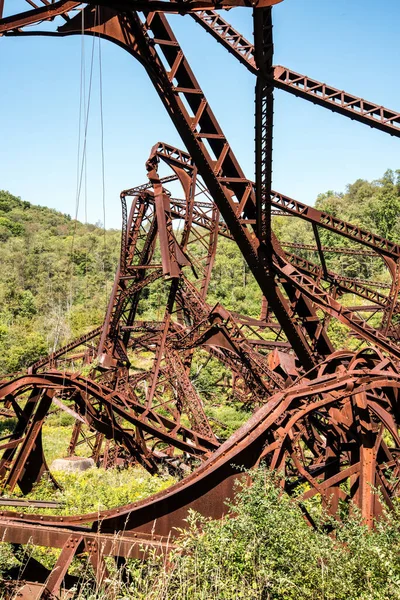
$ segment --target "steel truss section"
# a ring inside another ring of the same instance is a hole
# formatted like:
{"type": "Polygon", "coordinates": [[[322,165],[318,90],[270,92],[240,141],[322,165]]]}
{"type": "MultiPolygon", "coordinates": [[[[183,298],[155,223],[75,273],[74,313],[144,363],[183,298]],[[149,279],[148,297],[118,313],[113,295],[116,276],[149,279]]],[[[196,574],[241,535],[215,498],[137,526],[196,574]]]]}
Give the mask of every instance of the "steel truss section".
{"type": "MultiPolygon", "coordinates": [[[[274,66],[270,71],[269,76],[270,84],[274,87],[352,119],[389,134],[400,138],[400,113],[368,101],[301,74],[295,72],[284,66],[274,66]]],[[[226,22],[220,14],[212,10],[191,13],[192,18],[198,23],[254,74],[258,74],[259,66],[256,61],[254,45],[246,39],[226,22]]]]}

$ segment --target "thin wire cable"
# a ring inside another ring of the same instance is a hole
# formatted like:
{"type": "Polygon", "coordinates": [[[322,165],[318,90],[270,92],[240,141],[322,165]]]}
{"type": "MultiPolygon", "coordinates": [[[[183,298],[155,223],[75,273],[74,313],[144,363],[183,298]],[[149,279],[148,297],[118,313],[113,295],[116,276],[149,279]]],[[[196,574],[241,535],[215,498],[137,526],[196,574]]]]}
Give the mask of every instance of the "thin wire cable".
{"type": "Polygon", "coordinates": [[[85,15],[83,10],[81,13],[81,62],[80,85],[79,119],[78,134],[77,166],[76,175],[75,209],[75,213],[70,252],[70,260],[69,269],[70,273],[69,292],[69,309],[68,313],[70,314],[73,302],[73,292],[74,250],[77,225],[77,218],[79,210],[79,202],[80,192],[79,185],[81,168],[81,164],[85,159],[85,155],[84,151],[81,158],[82,129],[82,121],[85,121],[84,115],[86,114],[86,67],[85,44],[85,38],[84,34],[85,26],[85,15]]]}
{"type": "MultiPolygon", "coordinates": [[[[79,120],[78,131],[77,157],[76,174],[75,210],[75,216],[77,215],[79,208],[79,179],[81,160],[81,143],[83,106],[86,112],[86,72],[85,49],[85,45],[84,30],[85,26],[84,19],[84,10],[81,13],[81,57],[80,80],[79,120]]],[[[73,296],[73,267],[74,245],[76,230],[76,216],[75,218],[73,229],[70,253],[69,262],[69,274],[70,278],[69,285],[69,303],[68,314],[72,308],[73,296]]]]}
{"type": "MultiPolygon", "coordinates": [[[[82,187],[84,181],[84,177],[87,154],[87,139],[89,119],[91,103],[92,87],[93,78],[94,58],[95,38],[93,37],[89,83],[87,103],[85,110],[84,139],[81,160],[77,185],[77,191],[75,213],[74,222],[74,226],[71,244],[70,259],[71,268],[70,271],[70,303],[72,307],[73,291],[73,264],[75,240],[77,227],[77,223],[82,187]]],[[[82,35],[84,38],[84,17],[82,13],[82,35]]],[[[85,93],[84,99],[86,104],[86,91],[82,92],[82,97],[85,93]]],[[[86,65],[84,65],[84,70],[86,69],[86,65]]]]}
{"type": "MultiPolygon", "coordinates": [[[[86,162],[87,148],[87,138],[89,119],[91,103],[92,87],[93,78],[94,56],[94,37],[93,40],[91,56],[91,62],[89,84],[87,106],[85,121],[84,139],[82,160],[79,183],[77,202],[77,209],[78,211],[79,206],[79,202],[83,184],[84,178],[84,167],[86,162]]],[[[77,217],[77,211],[75,216],[77,217]]]]}
{"type": "MultiPolygon", "coordinates": [[[[102,61],[101,40],[99,32],[98,39],[99,74],[99,85],[100,107],[100,119],[101,141],[101,157],[102,179],[102,197],[103,219],[103,231],[104,253],[104,261],[106,260],[107,254],[106,225],[106,205],[105,182],[105,162],[104,139],[104,124],[103,101],[103,84],[102,61]]],[[[107,277],[105,262],[104,265],[104,283],[105,305],[107,308],[108,300],[107,277]]]]}
{"type": "MultiPolygon", "coordinates": [[[[87,327],[87,302],[88,296],[87,275],[88,253],[88,240],[86,235],[85,237],[85,246],[84,279],[85,282],[83,291],[84,307],[83,305],[84,315],[84,322],[87,327]]],[[[87,224],[87,154],[85,148],[84,162],[83,160],[84,170],[84,220],[86,226],[87,224]]],[[[86,81],[84,81],[84,105],[86,108],[86,81]]],[[[79,206],[79,198],[77,198],[78,202],[78,208],[79,206]]],[[[92,50],[93,53],[93,47],[92,50]]]]}

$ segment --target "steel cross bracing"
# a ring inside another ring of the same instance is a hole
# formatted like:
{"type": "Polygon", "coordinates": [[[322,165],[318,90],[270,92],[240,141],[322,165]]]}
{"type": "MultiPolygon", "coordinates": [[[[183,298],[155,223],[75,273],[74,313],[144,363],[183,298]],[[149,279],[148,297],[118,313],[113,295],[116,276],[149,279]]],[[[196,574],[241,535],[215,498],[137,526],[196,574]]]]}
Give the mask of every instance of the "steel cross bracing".
{"type": "MultiPolygon", "coordinates": [[[[239,356],[240,362],[238,366],[236,366],[236,372],[240,372],[240,363],[243,369],[250,358],[252,363],[247,371],[247,377],[245,374],[245,379],[254,396],[258,396],[262,397],[257,390],[259,387],[260,383],[258,371],[258,364],[262,358],[256,354],[251,349],[249,355],[249,350],[245,351],[243,346],[239,349],[234,347],[233,338],[228,335],[227,339],[231,349],[239,356]]],[[[193,286],[187,281],[186,282],[185,286],[181,291],[181,305],[185,310],[190,312],[194,319],[194,323],[199,322],[197,318],[201,317],[200,325],[207,319],[211,306],[207,310],[202,302],[202,298],[193,286]],[[194,301],[193,309],[191,308],[194,301]]],[[[203,324],[201,332],[196,332],[196,326],[192,333],[181,333],[180,336],[181,341],[179,346],[176,346],[182,351],[185,347],[185,342],[190,336],[190,345],[202,343],[209,344],[210,335],[215,336],[215,331],[212,330],[213,326],[207,329],[203,324]]],[[[210,229],[215,227],[213,218],[204,214],[205,208],[208,207],[209,215],[213,214],[212,204],[204,202],[200,202],[201,214],[203,218],[199,222],[203,228],[210,229]]],[[[278,382],[278,389],[281,385],[264,361],[261,367],[263,375],[267,374],[270,380],[278,382]]],[[[63,350],[66,352],[86,341],[87,337],[83,337],[78,339],[75,344],[72,343],[63,350]]],[[[225,356],[224,361],[231,366],[234,364],[234,358],[231,354],[229,357],[225,356]]],[[[160,144],[155,147],[157,149],[157,153],[161,156],[166,146],[160,144]]],[[[221,349],[217,350],[218,345],[214,344],[212,352],[221,358],[221,349]]],[[[149,196],[149,198],[143,202],[147,205],[154,204],[154,197],[149,196]]],[[[194,205],[193,208],[189,211],[192,219],[195,221],[196,208],[194,205]]],[[[181,161],[183,158],[186,163],[190,163],[189,159],[180,152],[181,161]]],[[[183,201],[176,201],[172,200],[171,204],[181,206],[183,201]]],[[[262,392],[264,396],[269,394],[268,389],[264,387],[262,392]]],[[[142,193],[145,186],[139,186],[137,194],[142,193]]],[[[127,255],[132,255],[134,252],[126,247],[127,255]]],[[[175,341],[177,335],[177,331],[173,330],[172,335],[175,341]]],[[[122,326],[122,330],[131,331],[129,327],[122,326]]],[[[241,321],[241,317],[238,315],[234,317],[239,322],[241,321]]],[[[151,237],[152,235],[150,227],[147,235],[151,237]]],[[[235,329],[236,325],[231,321],[232,325],[235,329]]],[[[140,323],[136,323],[139,327],[143,327],[140,323]]],[[[182,378],[183,371],[181,369],[180,376],[182,378]]],[[[131,407],[135,406],[134,402],[131,402],[131,407]]],[[[182,217],[182,211],[177,215],[182,217]]],[[[151,190],[147,189],[147,193],[151,193],[151,190]]],[[[121,238],[126,240],[126,235],[121,238]]],[[[49,359],[54,360],[54,355],[49,359]]],[[[168,151],[170,151],[172,147],[168,147],[168,151]]],[[[132,292],[133,297],[136,292],[132,292]]],[[[190,393],[185,395],[189,397],[190,393]]],[[[134,193],[133,189],[130,193],[134,193]]],[[[176,341],[172,342],[176,345],[176,341]]],[[[196,403],[192,402],[192,406],[196,403]]],[[[168,351],[171,352],[171,347],[168,351]]],[[[116,279],[118,281],[118,274],[116,279]]],[[[259,341],[263,341],[261,338],[259,341]]]]}
{"type": "MultiPolygon", "coordinates": [[[[100,342],[99,355],[102,368],[115,368],[119,389],[125,389],[126,377],[121,376],[121,370],[129,364],[128,349],[134,347],[138,353],[141,344],[146,344],[147,351],[156,344],[156,357],[150,379],[141,377],[141,384],[147,381],[147,406],[157,405],[157,393],[165,396],[166,386],[172,386],[178,398],[178,403],[187,415],[195,431],[200,431],[211,439],[215,439],[206,418],[200,401],[187,375],[193,349],[201,346],[234,372],[234,393],[244,403],[263,402],[263,398],[271,394],[271,389],[282,386],[281,377],[270,369],[265,360],[252,349],[253,341],[260,347],[274,347],[274,341],[265,339],[256,329],[279,328],[277,323],[258,322],[250,323],[239,315],[234,315],[239,326],[248,330],[253,339],[247,342],[237,328],[233,328],[232,317],[224,316],[230,320],[229,331],[224,328],[219,342],[215,330],[215,325],[207,324],[213,309],[204,304],[204,297],[211,272],[220,222],[216,217],[216,208],[212,201],[199,201],[198,193],[191,193],[192,185],[187,175],[181,171],[179,177],[188,193],[188,202],[170,200],[171,206],[179,206],[179,212],[171,211],[172,216],[185,219],[185,225],[182,236],[186,251],[194,244],[205,243],[205,255],[202,263],[201,256],[187,255],[191,264],[195,266],[197,274],[197,290],[186,278],[175,292],[161,327],[154,328],[148,337],[131,339],[131,335],[144,327],[136,320],[128,325],[124,315],[132,314],[132,306],[137,307],[141,291],[162,275],[160,265],[152,264],[140,248],[154,246],[155,238],[151,219],[155,219],[154,206],[156,200],[151,189],[141,186],[122,194],[124,210],[126,194],[132,194],[134,198],[130,217],[125,227],[136,235],[122,235],[122,255],[125,266],[119,269],[103,329],[102,341],[107,331],[108,346],[100,342]],[[175,299],[178,307],[178,320],[181,324],[180,312],[192,317],[195,327],[192,332],[177,327],[169,320],[175,299]],[[120,275],[127,272],[127,257],[138,256],[137,268],[129,262],[130,276],[120,275]],[[135,267],[137,276],[142,278],[139,286],[126,287],[126,279],[135,281],[135,267]],[[193,227],[198,210],[201,217],[197,219],[200,227],[208,233],[200,235],[197,227],[193,227]],[[202,315],[202,332],[196,331],[199,315],[202,315]],[[144,221],[149,224],[142,231],[143,241],[138,234],[144,221]],[[191,347],[184,346],[189,334],[191,339],[191,347]],[[177,354],[177,350],[184,353],[183,363],[177,354]],[[241,335],[239,346],[232,338],[241,335]],[[162,329],[162,340],[155,337],[162,329]],[[146,268],[150,270],[150,275],[145,277],[146,268]],[[118,293],[122,283],[123,293],[118,293]]],[[[173,148],[160,144],[155,146],[152,156],[165,152],[164,160],[179,173],[178,161],[170,159],[169,152],[173,148]]],[[[69,448],[72,452],[78,442],[77,433],[82,433],[80,423],[69,448]]],[[[98,440],[93,448],[93,457],[98,461],[100,457],[98,440]]],[[[176,409],[171,412],[174,419],[177,415],[176,409]]],[[[133,385],[133,377],[128,377],[129,383],[133,385]]],[[[151,177],[154,182],[156,177],[153,171],[151,177]]],[[[107,375],[107,386],[112,382],[107,375]]],[[[102,457],[103,464],[110,459],[102,457]]],[[[70,343],[66,351],[75,346],[70,343]]],[[[41,361],[40,366],[45,367],[45,361],[41,361]]],[[[84,340],[78,340],[78,345],[84,340]]]]}
{"type": "MultiPolygon", "coordinates": [[[[180,289],[180,300],[181,310],[189,311],[194,319],[194,323],[198,322],[199,315],[204,323],[211,311],[211,307],[206,308],[202,302],[202,295],[186,280],[185,287],[180,289]],[[194,301],[193,310],[192,307],[194,301]]],[[[245,381],[255,397],[262,397],[256,390],[259,386],[257,376],[258,364],[262,357],[255,355],[253,351],[247,351],[247,355],[243,354],[244,348],[240,349],[234,347],[232,336],[229,340],[229,334],[227,338],[230,346],[230,350],[235,352],[239,357],[243,369],[250,356],[251,365],[245,372],[245,381]]],[[[196,202],[188,211],[192,223],[198,223],[200,227],[213,231],[219,228],[220,223],[213,217],[215,210],[213,207],[213,203],[197,201],[200,207],[200,212],[201,218],[196,219],[197,209],[196,202]],[[205,212],[208,208],[208,214],[205,212]]],[[[168,147],[164,144],[157,144],[153,151],[152,156],[156,155],[160,157],[166,156],[170,157],[172,152],[175,150],[175,155],[179,156],[179,160],[175,158],[172,162],[176,170],[180,162],[190,165],[191,163],[190,158],[181,151],[168,147]]],[[[190,334],[191,340],[190,344],[209,343],[207,341],[212,333],[212,329],[203,326],[203,328],[199,335],[194,329],[192,333],[186,334],[180,333],[181,342],[178,348],[182,351],[185,347],[185,340],[190,334]]],[[[147,198],[143,199],[143,205],[151,208],[155,201],[153,196],[151,196],[151,190],[146,186],[138,186],[137,190],[132,190],[128,193],[139,195],[145,193],[142,191],[146,190],[147,198]]],[[[64,354],[80,345],[88,339],[99,333],[97,330],[93,333],[78,339],[75,343],[70,343],[64,350],[64,354]]],[[[125,253],[121,253],[122,257],[131,256],[135,253],[135,249],[138,239],[135,235],[130,247],[125,247],[125,253]]],[[[178,206],[181,211],[175,215],[185,219],[186,223],[188,219],[182,209],[182,205],[187,206],[184,202],[177,200],[171,199],[171,206],[178,206]]],[[[262,370],[265,376],[266,373],[271,381],[276,381],[276,376],[269,370],[268,366],[264,362],[262,370]]],[[[234,363],[234,358],[231,354],[228,358],[225,354],[223,361],[231,367],[234,363]]],[[[121,322],[121,330],[129,335],[133,331],[133,327],[125,326],[121,322]]],[[[130,297],[128,292],[124,297],[131,300],[139,290],[131,289],[130,297]]],[[[221,351],[214,345],[212,352],[221,359],[221,351]]],[[[139,210],[137,218],[142,223],[143,212],[139,210]]],[[[150,226],[145,236],[152,238],[152,230],[150,226]]],[[[125,226],[133,231],[137,231],[139,227],[134,227],[127,224],[125,226]]],[[[270,393],[268,388],[263,387],[263,392],[264,396],[270,393]]],[[[240,373],[240,364],[234,368],[235,373],[240,373]]],[[[126,242],[127,236],[122,236],[122,247],[126,242]]],[[[174,328],[171,335],[176,339],[177,332],[174,328]]],[[[234,316],[238,323],[241,322],[241,317],[238,315],[234,316]]],[[[265,343],[266,341],[259,337],[258,343],[265,343]]],[[[225,236],[230,236],[229,232],[223,229],[225,236]]],[[[138,207],[137,198],[132,207],[138,207]]],[[[192,396],[192,408],[197,403],[193,401],[193,394],[192,396]]],[[[54,362],[55,359],[54,354],[49,360],[54,362]]],[[[118,353],[116,353],[114,360],[119,358],[118,353]]],[[[154,209],[150,209],[150,214],[154,214],[154,209]]],[[[186,399],[181,394],[183,404],[186,399]]],[[[196,235],[194,239],[198,240],[200,236],[196,235]]],[[[147,281],[145,285],[149,285],[152,281],[147,281]]],[[[145,264],[139,264],[140,267],[145,267],[145,264]]],[[[45,362],[42,360],[41,365],[45,366],[45,362]]],[[[141,273],[143,269],[139,267],[139,273],[141,273]]],[[[214,247],[212,241],[210,248],[214,247]]],[[[109,302],[113,307],[113,301],[109,302]]],[[[168,352],[172,352],[170,346],[168,352]]],[[[172,159],[166,158],[167,162],[172,159]]],[[[117,273],[116,282],[119,278],[117,273]]],[[[184,180],[182,173],[180,177],[184,180]]],[[[353,285],[351,292],[355,289],[353,285]]],[[[190,189],[190,185],[185,188],[190,189]]],[[[188,239],[186,234],[184,239],[188,239]]],[[[329,275],[334,278],[334,274],[329,275]]],[[[201,277],[199,281],[204,281],[201,277]]],[[[144,327],[137,323],[139,327],[144,327]]],[[[36,369],[40,365],[36,364],[36,369]]],[[[146,245],[145,240],[142,244],[146,245]]],[[[163,374],[165,376],[165,367],[163,374]]],[[[280,384],[277,381],[279,389],[280,384]]],[[[58,356],[62,353],[59,351],[58,356]]],[[[183,371],[181,371],[181,379],[183,371]]],[[[123,357],[126,358],[126,353],[123,357]]],[[[170,178],[163,178],[165,180],[170,178]]],[[[123,196],[125,199],[125,192],[123,196]]],[[[271,327],[273,323],[268,326],[271,327]]],[[[324,276],[321,273],[319,275],[324,276]]]]}
{"type": "Polygon", "coordinates": [[[272,182],[272,154],[273,132],[273,113],[274,101],[272,80],[273,58],[272,8],[255,8],[253,12],[254,17],[255,61],[258,68],[255,92],[255,183],[256,217],[257,234],[259,241],[267,247],[267,256],[272,254],[272,233],[271,214],[272,206],[270,201],[272,182]]]}
{"type": "MultiPolygon", "coordinates": [[[[207,1],[171,2],[155,0],[105,2],[30,2],[25,14],[1,17],[9,7],[0,0],[0,35],[40,35],[40,30],[23,28],[62,16],[65,24],[47,35],[81,34],[83,10],[85,33],[111,40],[135,56],[145,68],[189,152],[161,143],[155,145],[146,164],[149,182],[121,193],[123,220],[120,261],[104,324],[32,365],[27,374],[0,382],[1,415],[15,417],[16,429],[0,441],[0,469],[5,485],[27,492],[47,469],[42,444],[42,425],[55,406],[77,418],[69,449],[72,454],[82,438],[87,441],[97,462],[106,466],[135,461],[154,473],[162,463],[179,470],[198,459],[204,463],[169,490],[147,500],[93,515],[58,517],[0,511],[1,539],[16,544],[31,542],[62,549],[51,574],[40,565],[43,579],[27,586],[26,597],[56,595],[69,580],[68,568],[76,554],[87,553],[100,585],[108,575],[104,556],[146,556],[145,546],[164,553],[172,527],[183,527],[189,507],[216,518],[223,514],[225,497],[231,497],[236,473],[231,465],[255,466],[262,460],[290,477],[281,484],[291,493],[308,481],[309,487],[303,495],[305,515],[307,500],[317,494],[334,515],[341,500],[357,503],[368,526],[382,512],[382,502],[391,507],[399,474],[398,391],[400,385],[397,362],[400,352],[397,324],[400,246],[272,190],[272,148],[273,88],[278,88],[397,136],[400,130],[399,114],[273,64],[272,3],[265,0],[254,5],[255,48],[214,11],[215,3],[207,1]],[[256,184],[244,175],[163,12],[187,12],[256,75],[256,184]],[[208,304],[207,296],[220,236],[237,243],[263,294],[259,319],[208,304]],[[247,406],[262,407],[226,442],[217,438],[191,375],[195,353],[223,364],[231,380],[215,382],[229,397],[247,406]],[[328,267],[331,251],[374,257],[384,262],[391,282],[386,284],[345,277],[328,267]],[[306,219],[314,229],[315,245],[280,244],[272,230],[276,214],[306,219]],[[334,352],[325,328],[332,317],[346,324],[365,347],[358,353],[334,352]],[[140,319],[140,307],[152,285],[164,290],[159,323],[140,319]],[[320,241],[320,226],[351,241],[351,248],[325,248],[320,241]],[[147,372],[136,371],[133,360],[143,352],[150,353],[153,359],[147,372]],[[351,293],[373,304],[351,307],[340,302],[341,295],[351,293]],[[290,248],[315,253],[319,264],[284,250],[290,248]],[[184,199],[174,198],[166,186],[179,180],[184,199]],[[73,372],[81,362],[93,366],[88,378],[73,372]],[[373,328],[360,314],[380,315],[379,329],[373,328]],[[160,177],[160,161],[172,169],[172,175],[160,177]],[[380,346],[391,359],[368,347],[370,343],[380,346]],[[110,539],[121,530],[116,548],[110,539]],[[127,198],[133,198],[130,215],[127,210],[127,198]],[[173,224],[184,222],[180,235],[173,224]],[[373,487],[380,491],[379,499],[373,495],[373,487]]],[[[244,5],[240,0],[226,0],[219,8],[244,5]]]]}

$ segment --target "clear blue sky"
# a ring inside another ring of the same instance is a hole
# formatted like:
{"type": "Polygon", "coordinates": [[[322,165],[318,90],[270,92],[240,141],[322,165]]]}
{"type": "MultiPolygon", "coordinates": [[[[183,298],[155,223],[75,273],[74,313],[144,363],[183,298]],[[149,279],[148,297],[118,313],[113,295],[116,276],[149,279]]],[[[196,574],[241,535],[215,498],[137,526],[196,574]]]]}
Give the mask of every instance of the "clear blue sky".
{"type": "MultiPolygon", "coordinates": [[[[81,56],[82,40],[76,36],[68,38],[0,38],[0,112],[1,116],[0,187],[36,204],[46,205],[73,215],[75,211],[81,56]]],[[[400,0],[285,0],[274,8],[275,62],[390,108],[400,110],[400,79],[398,75],[400,54],[400,0]]],[[[312,205],[318,193],[331,189],[342,192],[348,183],[358,178],[376,179],[388,168],[400,169],[400,140],[280,92],[276,92],[273,179],[273,188],[312,205]]],[[[104,41],[102,45],[107,226],[120,227],[119,191],[146,181],[144,164],[152,145],[159,140],[182,146],[180,139],[140,64],[118,47],[104,41]]],[[[175,15],[168,18],[222,126],[248,177],[253,177],[254,77],[190,18],[175,15]]],[[[102,221],[102,199],[98,60],[96,55],[88,138],[87,199],[89,222],[102,221]]],[[[224,13],[225,18],[250,39],[252,35],[251,9],[234,9],[224,13]]],[[[25,5],[19,0],[6,0],[6,12],[25,5]]],[[[84,39],[86,58],[90,55],[93,40],[88,37],[84,39]]],[[[82,195],[79,217],[84,219],[82,195]]]]}

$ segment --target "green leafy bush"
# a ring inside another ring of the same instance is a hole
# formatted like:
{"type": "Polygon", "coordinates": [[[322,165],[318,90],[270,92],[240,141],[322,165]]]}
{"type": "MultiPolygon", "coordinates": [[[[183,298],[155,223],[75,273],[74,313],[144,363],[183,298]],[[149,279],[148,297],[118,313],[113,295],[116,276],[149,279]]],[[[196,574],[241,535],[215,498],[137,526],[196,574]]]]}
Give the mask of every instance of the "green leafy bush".
{"type": "MultiPolygon", "coordinates": [[[[166,570],[163,562],[155,558],[146,566],[133,565],[134,581],[127,595],[136,598],[154,598],[235,600],[241,598],[252,600],[392,600],[400,598],[400,515],[397,510],[383,518],[372,531],[368,530],[356,513],[339,523],[323,518],[316,530],[307,525],[297,501],[283,493],[275,481],[275,475],[263,467],[252,474],[252,485],[248,486],[247,480],[238,486],[236,501],[222,521],[207,520],[191,512],[188,520],[188,529],[181,533],[178,552],[171,558],[172,568],[166,570]],[[325,533],[326,520],[333,529],[331,534],[325,533]]],[[[124,597],[128,590],[121,588],[119,598],[124,597]]]]}

